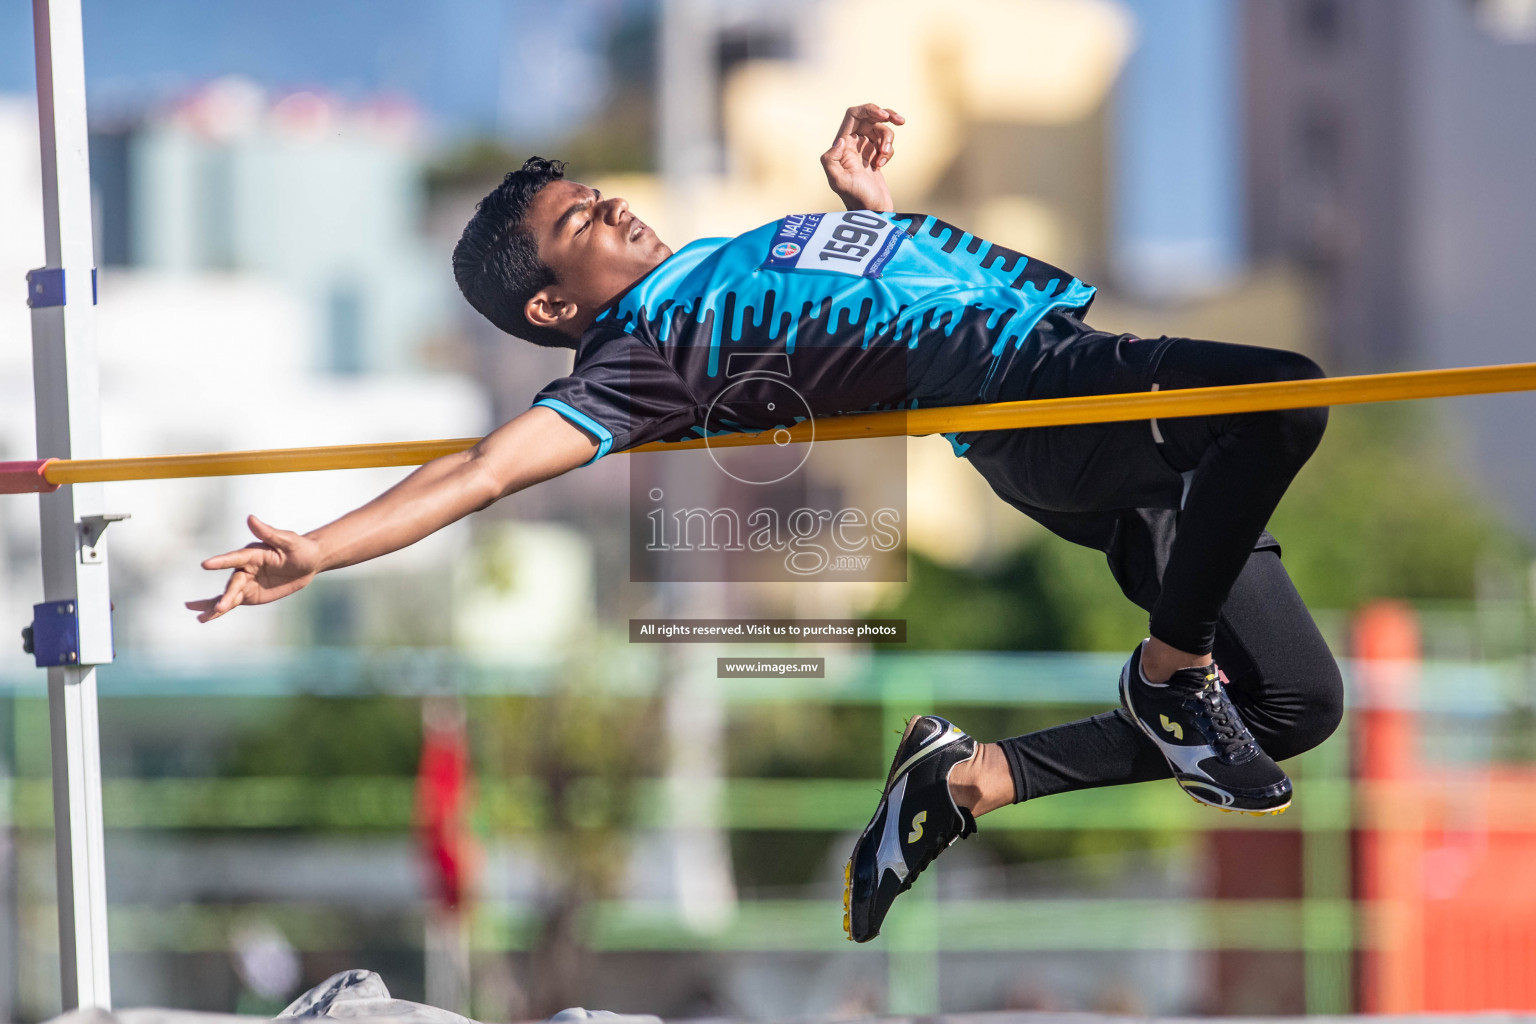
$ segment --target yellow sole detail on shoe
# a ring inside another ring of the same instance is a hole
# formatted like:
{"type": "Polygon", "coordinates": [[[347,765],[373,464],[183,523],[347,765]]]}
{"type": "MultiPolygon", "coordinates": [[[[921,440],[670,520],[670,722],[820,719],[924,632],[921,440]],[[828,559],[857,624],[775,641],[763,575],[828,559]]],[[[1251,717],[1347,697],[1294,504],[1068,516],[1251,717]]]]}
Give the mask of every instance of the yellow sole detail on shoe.
{"type": "Polygon", "coordinates": [[[846,938],[850,941],[854,941],[851,932],[851,875],[852,863],[851,859],[845,863],[845,870],[844,874],[845,886],[843,897],[844,914],[842,923],[846,938]]]}
{"type": "Polygon", "coordinates": [[[1190,794],[1186,793],[1194,803],[1200,806],[1217,810],[1223,813],[1237,813],[1248,816],[1260,817],[1278,815],[1285,812],[1290,806],[1290,802],[1278,808],[1269,810],[1247,810],[1232,808],[1224,808],[1200,799],[1190,794]]]}
{"type": "Polygon", "coordinates": [[[1278,815],[1283,813],[1290,807],[1289,803],[1276,809],[1259,811],[1242,811],[1243,814],[1257,817],[1278,815]]]}

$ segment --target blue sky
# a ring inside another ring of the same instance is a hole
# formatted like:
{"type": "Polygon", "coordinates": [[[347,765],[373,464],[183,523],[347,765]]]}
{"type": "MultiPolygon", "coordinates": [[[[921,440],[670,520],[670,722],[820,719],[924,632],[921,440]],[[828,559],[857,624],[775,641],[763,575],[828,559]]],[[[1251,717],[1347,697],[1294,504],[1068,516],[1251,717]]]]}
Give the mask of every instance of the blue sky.
{"type": "MultiPolygon", "coordinates": [[[[602,99],[606,83],[599,53],[605,30],[626,0],[430,0],[263,0],[259,4],[229,0],[83,0],[89,102],[94,113],[130,112],[223,74],[243,74],[276,89],[320,86],[353,98],[386,91],[412,95],[447,132],[498,130],[531,139],[550,136],[583,117],[602,99]]],[[[0,92],[34,92],[31,5],[19,0],[0,1],[0,92]]]]}

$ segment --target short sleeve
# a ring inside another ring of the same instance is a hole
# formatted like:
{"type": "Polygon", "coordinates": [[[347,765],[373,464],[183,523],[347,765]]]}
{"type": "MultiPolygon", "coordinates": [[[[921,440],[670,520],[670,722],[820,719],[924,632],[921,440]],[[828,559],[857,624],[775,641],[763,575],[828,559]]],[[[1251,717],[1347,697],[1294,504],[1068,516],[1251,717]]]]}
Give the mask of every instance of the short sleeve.
{"type": "Polygon", "coordinates": [[[606,336],[584,338],[572,374],[553,381],[540,391],[532,405],[550,408],[592,438],[599,446],[593,462],[612,451],[622,451],[653,441],[674,438],[698,421],[698,407],[690,391],[661,353],[631,335],[615,332],[606,336]]]}

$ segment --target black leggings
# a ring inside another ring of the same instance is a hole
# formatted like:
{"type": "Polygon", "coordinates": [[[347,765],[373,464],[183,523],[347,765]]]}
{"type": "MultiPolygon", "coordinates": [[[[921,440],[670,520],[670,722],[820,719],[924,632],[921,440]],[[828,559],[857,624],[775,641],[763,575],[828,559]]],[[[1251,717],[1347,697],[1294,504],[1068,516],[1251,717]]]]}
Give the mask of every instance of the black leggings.
{"type": "MultiPolygon", "coordinates": [[[[1213,654],[1227,681],[1227,692],[1264,751],[1278,760],[1294,756],[1321,743],[1334,731],[1342,715],[1343,689],[1338,666],[1273,549],[1251,552],[1220,612],[1213,654]]],[[[1017,801],[1066,791],[1168,778],[1171,770],[1158,748],[1118,709],[1075,722],[1000,741],[1013,776],[1017,801]]]]}
{"type": "MultiPolygon", "coordinates": [[[[1059,533],[1106,549],[1126,595],[1150,611],[1150,635],[1186,652],[1214,654],[1235,704],[1264,750],[1277,759],[1293,756],[1322,742],[1337,727],[1342,711],[1342,682],[1334,660],[1263,530],[1288,485],[1322,438],[1328,410],[1317,408],[1159,420],[1154,433],[1161,458],[1186,481],[1181,510],[1137,509],[1117,515],[1096,541],[1085,539],[1095,532],[1072,521],[1095,522],[1060,509],[1037,517],[1059,533]]],[[[1117,710],[1063,726],[1002,741],[1020,800],[1062,791],[1169,777],[1169,766],[1153,744],[1117,710]]],[[[1164,351],[1154,378],[1161,390],[1320,377],[1322,371],[1305,356],[1280,350],[1180,339],[1164,351]]]]}
{"type": "MultiPolygon", "coordinates": [[[[1190,474],[1175,536],[1150,618],[1150,634],[1179,650],[1202,654],[1212,652],[1219,616],[1227,596],[1286,489],[1320,442],[1327,420],[1326,407],[1159,420],[1162,456],[1175,471],[1190,474]]],[[[1155,377],[1162,390],[1322,377],[1322,371],[1307,357],[1281,350],[1180,339],[1164,354],[1155,377]]]]}

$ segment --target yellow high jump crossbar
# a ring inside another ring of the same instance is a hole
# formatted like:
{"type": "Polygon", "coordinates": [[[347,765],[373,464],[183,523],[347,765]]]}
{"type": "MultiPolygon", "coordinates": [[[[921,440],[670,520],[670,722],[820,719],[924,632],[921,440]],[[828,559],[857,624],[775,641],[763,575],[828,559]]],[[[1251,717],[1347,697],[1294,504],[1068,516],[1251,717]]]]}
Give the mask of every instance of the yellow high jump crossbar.
{"type": "MultiPolygon", "coordinates": [[[[629,451],[643,452],[1025,428],[1381,402],[1536,390],[1536,362],[1171,390],[853,414],[800,423],[791,428],[642,445],[629,451]]],[[[221,476],[418,465],[472,447],[480,438],[453,439],[123,458],[0,462],[0,493],[46,492],[72,483],[221,476]]]]}

